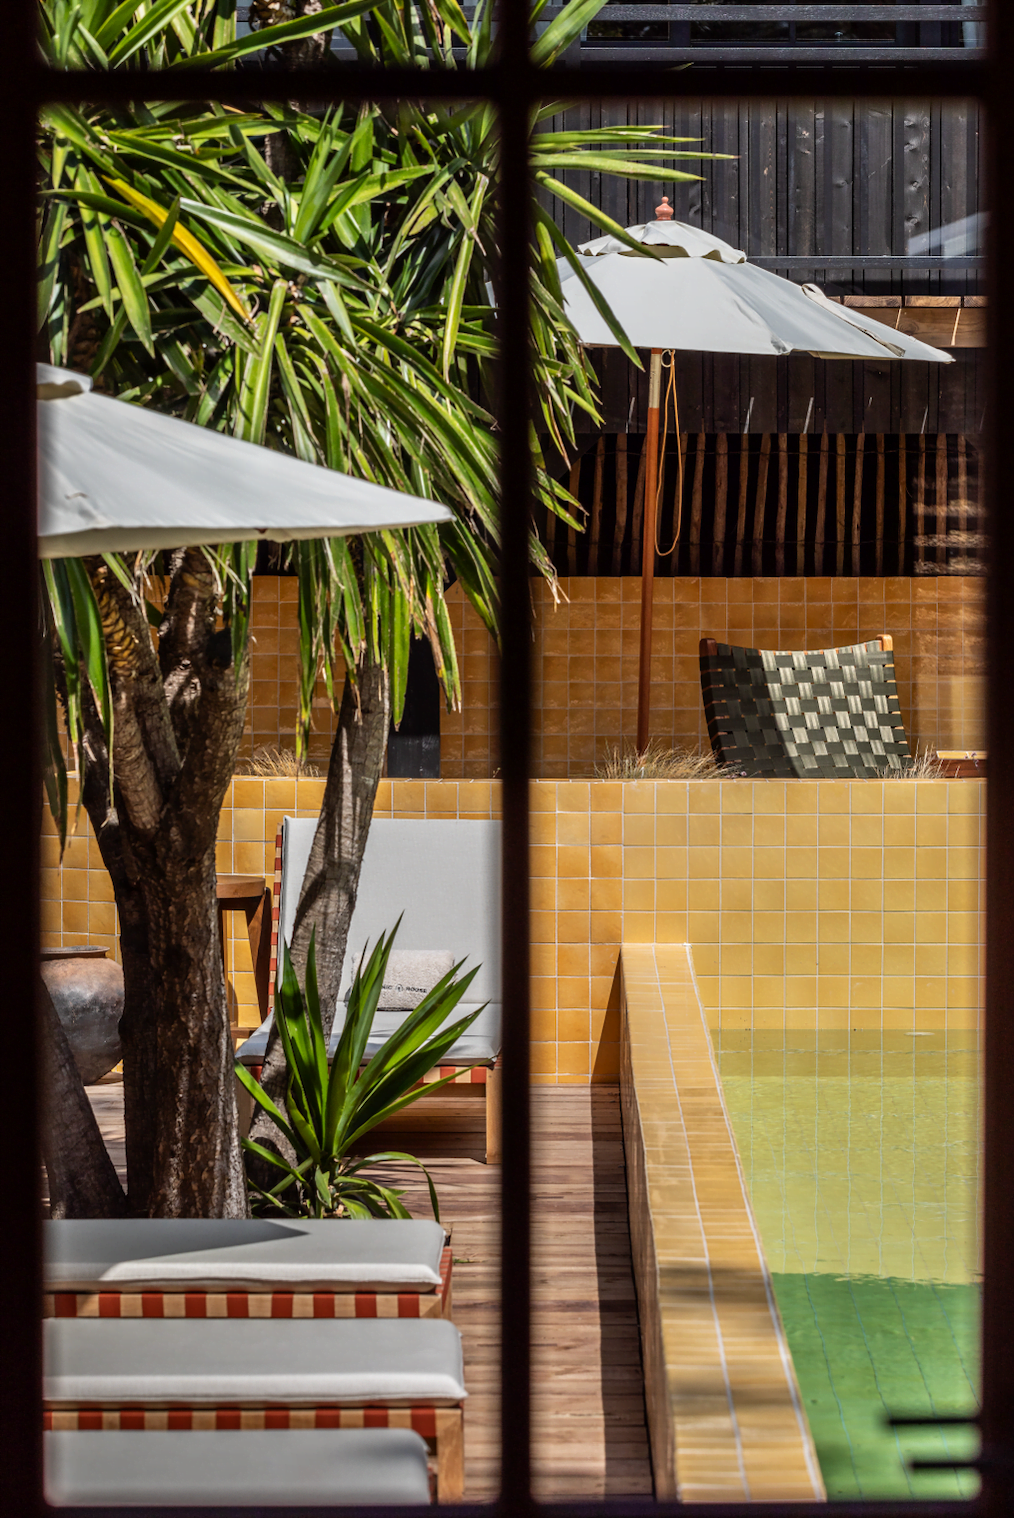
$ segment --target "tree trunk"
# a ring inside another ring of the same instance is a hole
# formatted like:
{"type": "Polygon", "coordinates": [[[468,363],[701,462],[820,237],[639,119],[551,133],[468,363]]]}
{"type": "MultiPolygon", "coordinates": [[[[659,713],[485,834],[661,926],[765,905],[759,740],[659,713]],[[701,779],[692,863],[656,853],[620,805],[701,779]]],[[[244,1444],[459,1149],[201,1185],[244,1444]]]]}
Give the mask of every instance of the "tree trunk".
{"type": "Polygon", "coordinates": [[[89,564],[107,644],[114,708],[114,807],[109,806],[107,751],[94,705],[85,703],[89,760],[83,797],[112,883],[120,916],[125,1002],[121,1023],[130,1199],[134,1211],[153,1216],[246,1217],[247,1203],[236,1113],[232,1047],[218,928],[215,849],[219,812],[236,764],[250,676],[247,656],[238,671],[232,666],[230,637],[216,628],[218,598],[212,570],[200,550],[183,550],[175,558],[157,656],[143,612],[100,562],[89,564]]]}
{"type": "MultiPolygon", "coordinates": [[[[321,1012],[328,1036],[334,1021],[349,928],[356,901],[360,871],[385,755],[390,723],[390,683],[386,669],[365,659],[359,671],[358,694],[346,678],[322,806],[296,912],[291,950],[297,978],[303,984],[311,934],[315,933],[315,951],[321,1012]]],[[[286,1090],[285,1058],[275,1027],[270,1034],[261,1081],[274,1102],[284,1104],[286,1090]]],[[[257,1108],[250,1135],[272,1148],[279,1148],[277,1127],[257,1108]]]]}
{"type": "Polygon", "coordinates": [[[199,857],[187,838],[183,818],[156,841],[154,868],[145,870],[144,889],[148,913],[153,992],[146,1030],[155,1045],[153,1104],[147,1121],[154,1135],[153,1176],[147,1211],[155,1217],[246,1217],[246,1186],[240,1150],[235,1094],[234,1053],[229,1027],[224,973],[217,921],[215,851],[213,841],[199,857]]]}
{"type": "Polygon", "coordinates": [[[71,1051],[67,1036],[45,984],[39,984],[39,999],[42,1015],[45,1093],[45,1120],[43,1132],[43,1153],[49,1184],[51,1218],[114,1218],[128,1215],[127,1201],[100,1132],[71,1051]]]}
{"type": "Polygon", "coordinates": [[[117,812],[110,807],[108,754],[94,702],[86,688],[83,696],[86,725],[87,764],[84,770],[82,797],[105,866],[112,882],[120,932],[120,951],[124,980],[124,1008],[119,1027],[124,1073],[124,1114],[128,1191],[132,1212],[141,1216],[148,1214],[153,1181],[155,1127],[152,1116],[155,1093],[155,1040],[149,1035],[149,1013],[154,991],[148,931],[148,913],[137,877],[136,864],[129,855],[117,812]]]}

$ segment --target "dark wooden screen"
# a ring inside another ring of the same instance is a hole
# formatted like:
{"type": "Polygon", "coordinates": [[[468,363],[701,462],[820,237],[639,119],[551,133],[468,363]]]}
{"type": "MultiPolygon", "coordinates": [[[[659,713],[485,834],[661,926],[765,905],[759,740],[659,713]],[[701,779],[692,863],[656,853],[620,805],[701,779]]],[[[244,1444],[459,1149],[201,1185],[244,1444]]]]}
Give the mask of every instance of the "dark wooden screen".
{"type": "MultiPolygon", "coordinates": [[[[977,575],[986,572],[980,439],[959,434],[698,434],[683,434],[683,486],[678,538],[676,532],[679,465],[675,437],[668,439],[659,514],[657,575],[725,576],[754,575],[977,575]]],[[[580,458],[568,481],[583,507],[585,531],[579,533],[558,520],[542,518],[540,529],[560,575],[640,575],[644,496],[643,437],[631,433],[601,436],[580,458]]]]}

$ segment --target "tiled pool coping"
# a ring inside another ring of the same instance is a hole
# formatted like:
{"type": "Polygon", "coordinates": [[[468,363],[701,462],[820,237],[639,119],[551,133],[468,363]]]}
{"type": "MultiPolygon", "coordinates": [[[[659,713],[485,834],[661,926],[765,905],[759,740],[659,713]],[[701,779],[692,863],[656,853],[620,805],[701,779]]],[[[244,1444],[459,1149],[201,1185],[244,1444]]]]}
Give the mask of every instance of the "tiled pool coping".
{"type": "Polygon", "coordinates": [[[725,1107],[704,1013],[695,986],[689,945],[623,944],[621,958],[621,1096],[627,1159],[631,1236],[640,1307],[646,1395],[657,1497],[693,1501],[787,1501],[823,1499],[824,1488],[725,1107]]]}

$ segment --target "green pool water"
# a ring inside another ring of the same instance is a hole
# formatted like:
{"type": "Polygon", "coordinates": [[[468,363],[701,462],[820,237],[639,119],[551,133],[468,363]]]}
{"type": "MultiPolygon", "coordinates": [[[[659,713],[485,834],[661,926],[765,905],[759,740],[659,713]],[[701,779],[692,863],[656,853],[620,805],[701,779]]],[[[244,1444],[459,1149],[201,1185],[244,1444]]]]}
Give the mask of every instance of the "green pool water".
{"type": "Polygon", "coordinates": [[[830,1035],[728,1032],[714,1035],[723,1088],[828,1495],[841,1498],[973,1496],[978,1479],[966,1473],[909,1471],[906,1462],[913,1458],[962,1457],[975,1450],[971,1430],[891,1430],[886,1416],[967,1413],[978,1401],[979,1268],[978,1191],[980,1149],[978,1051],[967,1037],[853,1034],[830,1035]]]}

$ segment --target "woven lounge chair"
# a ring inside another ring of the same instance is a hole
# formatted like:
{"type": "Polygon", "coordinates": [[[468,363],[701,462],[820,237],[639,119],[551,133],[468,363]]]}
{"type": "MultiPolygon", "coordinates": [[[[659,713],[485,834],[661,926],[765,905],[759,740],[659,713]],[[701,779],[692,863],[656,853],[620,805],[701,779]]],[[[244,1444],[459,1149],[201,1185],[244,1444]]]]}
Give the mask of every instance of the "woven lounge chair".
{"type": "Polygon", "coordinates": [[[278,1430],[269,1438],[252,1431],[205,1432],[198,1438],[176,1431],[92,1433],[75,1429],[44,1434],[46,1497],[51,1506],[137,1507],[240,1506],[255,1508],[282,1506],[317,1507],[428,1504],[430,1497],[426,1444],[409,1429],[278,1430]]]}
{"type": "Polygon", "coordinates": [[[360,1428],[405,1428],[422,1436],[435,1456],[438,1501],[461,1501],[463,1486],[463,1407],[465,1396],[460,1335],[452,1323],[439,1319],[409,1320],[253,1321],[241,1326],[231,1321],[51,1319],[44,1321],[44,1414],[46,1431],[82,1431],[98,1436],[120,1430],[138,1434],[170,1430],[199,1438],[210,1432],[263,1431],[267,1445],[276,1431],[360,1428]]]}
{"type": "Polygon", "coordinates": [[[449,1318],[451,1307],[451,1252],[442,1226],[431,1220],[293,1220],[142,1219],[62,1220],[44,1224],[46,1317],[69,1318],[449,1318]]]}
{"type": "MultiPolygon", "coordinates": [[[[400,950],[451,950],[456,961],[466,959],[468,967],[481,966],[465,1000],[455,1009],[455,1019],[488,1002],[471,1029],[448,1051],[443,1064],[424,1077],[424,1085],[455,1075],[454,1088],[442,1088],[438,1094],[485,1101],[487,1164],[500,1162],[500,1070],[501,1025],[499,868],[500,824],[492,821],[426,821],[379,819],[372,822],[362,866],[329,1054],[333,1056],[344,1020],[344,998],[366,943],[374,944],[404,914],[395,945],[400,950]]],[[[285,817],[277,835],[272,927],[272,985],[278,980],[278,943],[290,941],[297,903],[317,821],[285,817]]],[[[271,1017],[237,1051],[237,1058],[258,1076],[265,1056],[271,1017]]],[[[366,1053],[369,1060],[408,1013],[379,1007],[366,1053]]]]}
{"type": "Polygon", "coordinates": [[[709,639],[700,640],[702,693],[712,747],[717,763],[738,775],[783,778],[873,778],[905,768],[912,760],[900,710],[895,678],[892,639],[886,635],[867,643],[820,651],[769,651],[725,645],[709,639]]]}

